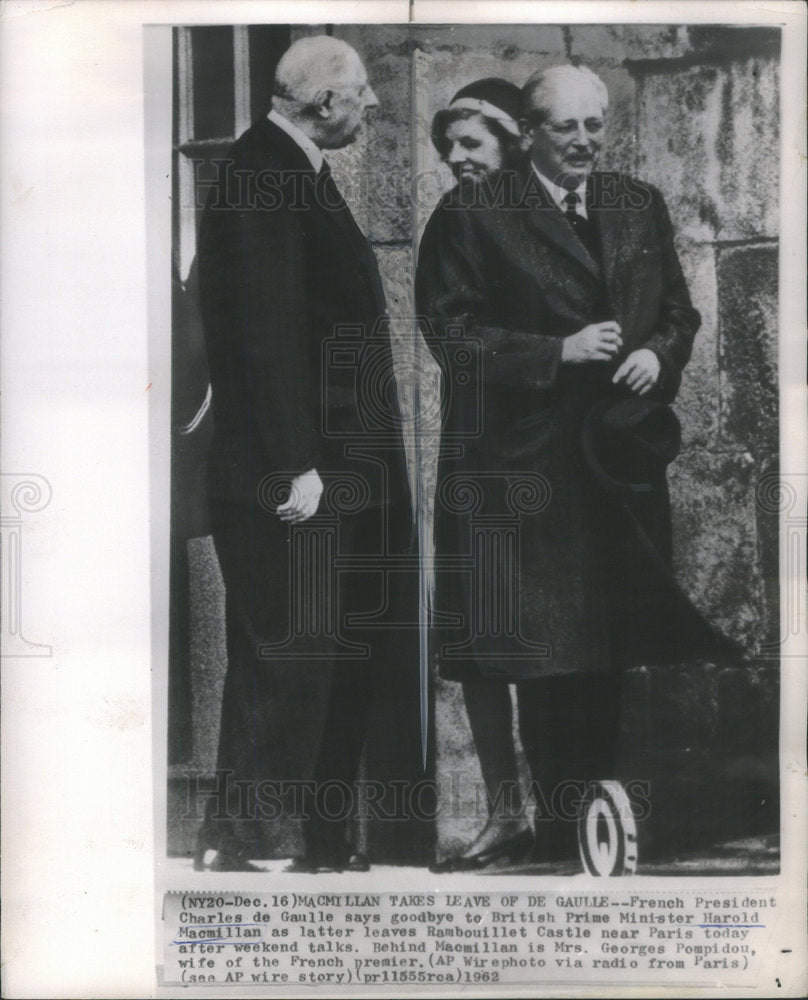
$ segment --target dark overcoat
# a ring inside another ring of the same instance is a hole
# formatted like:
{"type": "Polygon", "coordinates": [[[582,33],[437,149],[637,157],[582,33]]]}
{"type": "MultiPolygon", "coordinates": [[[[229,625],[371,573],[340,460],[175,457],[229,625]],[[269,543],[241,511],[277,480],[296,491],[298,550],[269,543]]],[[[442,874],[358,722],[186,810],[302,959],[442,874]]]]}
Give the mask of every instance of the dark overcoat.
{"type": "Polygon", "coordinates": [[[407,495],[385,299],[375,255],[332,182],[315,173],[306,155],[289,135],[269,120],[261,120],[244,133],[221,161],[213,161],[218,171],[201,223],[198,251],[200,297],[213,395],[214,437],[208,477],[211,500],[254,505],[266,501],[266,486],[314,468],[323,476],[358,477],[372,504],[399,502],[407,495]]]}
{"type": "MultiPolygon", "coordinates": [[[[258,789],[266,779],[299,779],[311,776],[318,756],[330,760],[337,778],[352,782],[368,712],[370,666],[388,660],[381,648],[389,632],[376,621],[392,614],[384,561],[409,543],[412,522],[384,296],[375,255],[327,172],[316,174],[304,151],[276,124],[264,119],[251,127],[214,166],[218,170],[201,223],[198,250],[200,298],[212,392],[214,428],[208,479],[212,531],[225,585],[228,653],[218,757],[219,773],[258,789]],[[287,497],[292,478],[316,468],[326,487],[316,516],[295,527],[283,523],[274,511],[287,497]],[[353,692],[344,731],[326,740],[321,730],[336,670],[353,692]],[[350,621],[374,617],[375,631],[350,621]]],[[[203,841],[221,848],[228,837],[252,838],[250,830],[235,831],[222,821],[210,799],[203,841]]],[[[268,834],[275,850],[283,850],[284,831],[268,834]]],[[[255,811],[240,797],[241,819],[255,818],[255,811]]]]}
{"type": "Polygon", "coordinates": [[[585,463],[580,436],[589,407],[614,392],[611,376],[630,352],[642,347],[653,349],[662,364],[656,396],[669,403],[675,396],[701,319],[691,302],[674,245],[672,228],[662,196],[655,188],[624,175],[596,173],[589,179],[587,202],[599,238],[600,260],[589,254],[532,170],[495,176],[470,202],[456,191],[443,199],[429,221],[419,250],[416,289],[426,339],[443,372],[444,422],[436,506],[437,576],[436,620],[441,626],[441,665],[445,675],[462,679],[472,671],[512,679],[607,670],[636,658],[663,657],[671,637],[655,607],[642,606],[643,593],[657,590],[646,577],[649,562],[664,567],[671,546],[668,496],[663,472],[649,494],[631,501],[645,534],[638,540],[621,498],[610,497],[598,487],[585,463]],[[614,319],[621,325],[623,346],[612,363],[561,364],[563,340],[591,323],[614,319]],[[645,638],[641,644],[626,640],[635,625],[645,638]]]}

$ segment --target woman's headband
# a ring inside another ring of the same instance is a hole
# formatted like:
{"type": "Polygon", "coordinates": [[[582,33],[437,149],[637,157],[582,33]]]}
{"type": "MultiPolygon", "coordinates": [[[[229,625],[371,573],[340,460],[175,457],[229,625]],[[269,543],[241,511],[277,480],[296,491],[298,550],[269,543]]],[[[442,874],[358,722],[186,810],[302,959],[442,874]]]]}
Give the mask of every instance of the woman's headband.
{"type": "Polygon", "coordinates": [[[506,131],[515,136],[520,136],[520,131],[518,125],[514,119],[504,111],[487,101],[478,98],[463,96],[453,101],[447,110],[473,110],[497,121],[506,131]]]}

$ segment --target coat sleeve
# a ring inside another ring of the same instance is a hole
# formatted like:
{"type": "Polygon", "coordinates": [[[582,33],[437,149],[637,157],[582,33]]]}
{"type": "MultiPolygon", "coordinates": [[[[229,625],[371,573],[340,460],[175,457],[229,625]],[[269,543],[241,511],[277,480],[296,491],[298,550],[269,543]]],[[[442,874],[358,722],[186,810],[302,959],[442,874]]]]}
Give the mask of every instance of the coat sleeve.
{"type": "Polygon", "coordinates": [[[497,323],[490,301],[488,269],[485,264],[482,238],[475,224],[473,211],[453,206],[447,208],[445,201],[435,211],[426,226],[419,250],[416,278],[416,300],[425,339],[446,377],[450,377],[451,352],[446,349],[453,342],[462,341],[463,346],[476,353],[484,381],[520,389],[545,388],[553,385],[561,360],[562,338],[502,326],[497,323]]]}
{"type": "Polygon", "coordinates": [[[226,372],[231,388],[244,395],[240,403],[246,411],[250,433],[257,434],[256,453],[270,456],[274,467],[294,476],[321,465],[322,430],[318,332],[310,328],[307,298],[312,292],[307,272],[305,237],[306,212],[292,212],[282,201],[261,203],[260,199],[239,210],[229,206],[219,211],[208,207],[201,231],[199,260],[203,310],[220,368],[226,372]]]}
{"type": "Polygon", "coordinates": [[[682,372],[690,358],[695,335],[700,327],[701,319],[699,312],[693,307],[675,247],[673,228],[663,197],[658,190],[651,188],[652,203],[657,227],[657,238],[661,251],[661,273],[662,289],[658,320],[655,330],[643,346],[652,349],[660,359],[662,370],[660,380],[660,389],[667,398],[672,399],[678,390],[682,372]]]}

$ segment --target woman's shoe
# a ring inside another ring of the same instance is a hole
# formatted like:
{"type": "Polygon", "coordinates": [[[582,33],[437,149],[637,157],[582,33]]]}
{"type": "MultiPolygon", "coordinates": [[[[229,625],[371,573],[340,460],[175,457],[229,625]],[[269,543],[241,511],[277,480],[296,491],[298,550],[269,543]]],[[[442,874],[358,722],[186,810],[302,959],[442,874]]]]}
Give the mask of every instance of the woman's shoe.
{"type": "Polygon", "coordinates": [[[363,852],[359,851],[351,854],[345,866],[345,871],[360,873],[370,871],[370,863],[367,855],[363,852]]]}
{"type": "Polygon", "coordinates": [[[452,856],[430,866],[429,871],[437,874],[459,872],[475,871],[485,868],[498,861],[506,861],[513,863],[523,860],[530,854],[534,844],[534,836],[531,829],[526,828],[516,834],[473,853],[452,856]]]}

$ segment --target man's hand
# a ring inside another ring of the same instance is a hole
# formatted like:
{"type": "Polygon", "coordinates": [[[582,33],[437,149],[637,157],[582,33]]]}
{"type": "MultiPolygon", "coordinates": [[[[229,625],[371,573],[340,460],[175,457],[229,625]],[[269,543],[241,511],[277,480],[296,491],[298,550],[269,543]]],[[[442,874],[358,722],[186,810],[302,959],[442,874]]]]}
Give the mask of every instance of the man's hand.
{"type": "Polygon", "coordinates": [[[617,354],[622,344],[621,329],[618,323],[613,320],[600,323],[592,324],[584,328],[575,334],[565,338],[562,344],[562,362],[575,364],[596,361],[609,361],[617,354]]]}
{"type": "Polygon", "coordinates": [[[661,367],[659,359],[655,352],[647,348],[636,350],[629,355],[614,375],[612,380],[614,384],[624,384],[633,392],[641,396],[646,394],[657,384],[661,367]]]}
{"type": "Polygon", "coordinates": [[[276,512],[284,522],[295,524],[305,521],[316,513],[323,490],[323,484],[315,468],[293,478],[288,500],[277,508],[276,512]]]}

